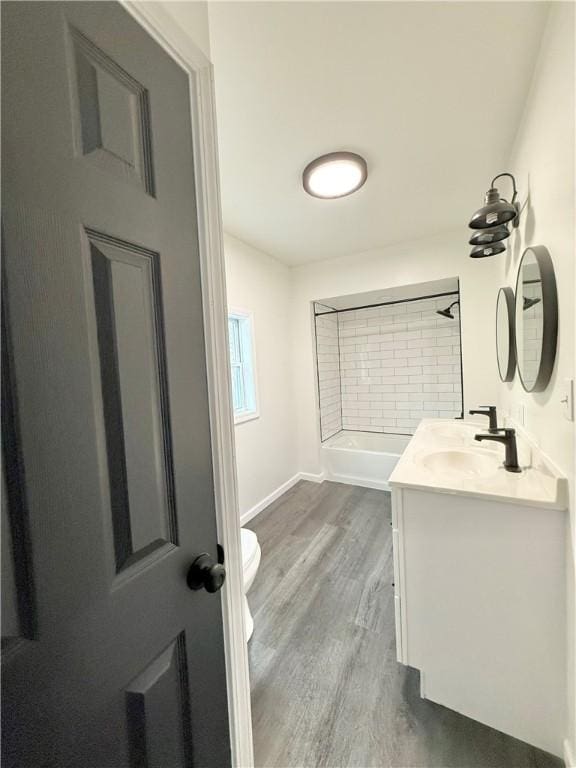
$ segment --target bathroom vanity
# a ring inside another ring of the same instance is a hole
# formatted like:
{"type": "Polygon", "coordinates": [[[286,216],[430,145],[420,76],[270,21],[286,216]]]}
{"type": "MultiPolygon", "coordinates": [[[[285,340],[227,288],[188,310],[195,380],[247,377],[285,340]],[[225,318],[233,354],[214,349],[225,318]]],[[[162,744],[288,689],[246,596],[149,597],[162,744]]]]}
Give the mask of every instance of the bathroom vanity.
{"type": "Polygon", "coordinates": [[[420,670],[422,696],[555,754],[561,754],[565,712],[566,658],[565,574],[567,482],[552,465],[530,442],[519,436],[520,475],[508,472],[502,467],[503,446],[474,443],[474,435],[482,431],[482,425],[453,421],[423,420],[391,476],[397,660],[420,670]]]}

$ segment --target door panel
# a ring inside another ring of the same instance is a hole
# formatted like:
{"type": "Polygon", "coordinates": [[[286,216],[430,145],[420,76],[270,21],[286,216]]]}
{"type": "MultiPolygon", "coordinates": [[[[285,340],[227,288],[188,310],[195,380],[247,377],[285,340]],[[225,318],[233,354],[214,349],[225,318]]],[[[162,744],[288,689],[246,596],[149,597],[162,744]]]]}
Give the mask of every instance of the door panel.
{"type": "Polygon", "coordinates": [[[16,585],[3,604],[8,628],[15,627],[15,606],[22,604],[32,617],[24,638],[3,661],[3,765],[110,768],[134,766],[226,766],[230,761],[220,596],[187,589],[186,571],[199,552],[217,553],[188,78],[117,3],[3,2],[2,6],[3,208],[5,285],[10,311],[8,335],[13,355],[16,439],[9,442],[5,465],[7,485],[15,481],[14,458],[20,456],[26,505],[9,506],[3,526],[10,530],[7,583],[16,585]]]}
{"type": "Polygon", "coordinates": [[[189,694],[187,678],[186,645],[183,633],[154,659],[126,689],[126,704],[128,728],[130,736],[130,756],[132,765],[144,768],[163,768],[169,766],[185,768],[191,761],[190,748],[189,694]]]}
{"type": "Polygon", "coordinates": [[[116,566],[118,572],[159,549],[177,542],[171,437],[169,420],[159,254],[90,230],[89,236],[106,439],[116,566]]]}
{"type": "Polygon", "coordinates": [[[149,95],[147,89],[93,43],[77,29],[70,27],[69,32],[74,56],[71,65],[76,91],[76,118],[80,152],[103,169],[143,187],[149,195],[154,195],[154,184],[150,122],[149,95]]]}
{"type": "Polygon", "coordinates": [[[7,331],[8,308],[3,288],[1,315],[1,351],[2,373],[1,378],[2,400],[1,483],[1,610],[2,654],[9,654],[25,640],[31,640],[35,637],[36,619],[32,559],[24,479],[17,420],[17,405],[13,383],[13,364],[11,346],[7,331]]]}

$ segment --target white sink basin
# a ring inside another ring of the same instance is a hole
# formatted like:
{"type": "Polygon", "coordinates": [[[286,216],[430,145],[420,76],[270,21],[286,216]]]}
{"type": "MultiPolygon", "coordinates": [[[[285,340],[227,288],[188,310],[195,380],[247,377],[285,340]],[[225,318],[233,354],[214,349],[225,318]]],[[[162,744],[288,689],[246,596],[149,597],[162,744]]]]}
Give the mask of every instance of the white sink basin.
{"type": "Polygon", "coordinates": [[[488,425],[460,420],[436,419],[423,419],[392,472],[388,482],[392,488],[410,488],[441,493],[449,493],[538,507],[542,506],[557,509],[566,509],[568,490],[567,480],[538,448],[534,446],[522,435],[518,436],[518,450],[521,473],[506,472],[503,466],[505,447],[496,442],[475,442],[475,435],[485,431],[488,425]]]}
{"type": "Polygon", "coordinates": [[[420,463],[430,471],[462,477],[473,478],[485,477],[495,474],[498,470],[501,464],[497,456],[477,452],[454,450],[447,450],[426,454],[419,459],[420,463]]]}

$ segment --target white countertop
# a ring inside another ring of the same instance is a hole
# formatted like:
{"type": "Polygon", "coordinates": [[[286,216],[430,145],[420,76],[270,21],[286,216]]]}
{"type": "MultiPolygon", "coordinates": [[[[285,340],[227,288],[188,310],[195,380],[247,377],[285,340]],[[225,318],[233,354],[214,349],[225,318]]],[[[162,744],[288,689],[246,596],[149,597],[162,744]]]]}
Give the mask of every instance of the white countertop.
{"type": "Polygon", "coordinates": [[[547,458],[518,433],[517,437],[519,462],[522,469],[521,473],[508,472],[503,465],[505,446],[499,443],[474,441],[474,434],[486,432],[482,424],[453,420],[423,419],[392,473],[388,483],[393,487],[403,487],[428,491],[478,497],[531,506],[563,509],[567,507],[567,481],[547,458]],[[467,471],[466,460],[481,466],[480,472],[467,471]],[[445,458],[454,462],[453,466],[444,466],[441,461],[445,458]]]}

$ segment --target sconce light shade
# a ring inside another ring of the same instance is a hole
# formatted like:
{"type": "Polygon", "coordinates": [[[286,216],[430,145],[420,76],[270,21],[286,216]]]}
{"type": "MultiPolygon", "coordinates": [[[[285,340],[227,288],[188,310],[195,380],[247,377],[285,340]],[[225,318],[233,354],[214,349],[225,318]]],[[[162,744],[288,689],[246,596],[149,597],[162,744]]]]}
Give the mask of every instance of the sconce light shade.
{"type": "Polygon", "coordinates": [[[504,224],[496,227],[484,229],[479,229],[474,232],[469,241],[470,245],[484,245],[497,242],[506,239],[511,235],[507,225],[504,224]]]}
{"type": "Polygon", "coordinates": [[[483,258],[498,254],[506,250],[506,246],[501,242],[510,236],[509,223],[514,227],[519,227],[520,205],[517,201],[517,191],[515,179],[512,174],[505,172],[494,177],[488,190],[485,195],[485,205],[474,213],[469,223],[469,227],[475,231],[468,242],[474,246],[470,254],[470,258],[483,258]],[[512,183],[513,194],[510,202],[500,196],[499,190],[495,186],[495,181],[502,177],[509,177],[512,183]]]}
{"type": "Polygon", "coordinates": [[[504,251],[506,248],[504,244],[500,242],[495,243],[482,245],[478,245],[473,248],[470,254],[470,258],[483,258],[495,255],[504,251]]]}
{"type": "Polygon", "coordinates": [[[513,220],[517,217],[519,211],[516,203],[510,203],[501,198],[497,188],[491,187],[485,195],[485,205],[473,214],[469,224],[470,228],[475,229],[481,229],[492,228],[513,220]]]}

